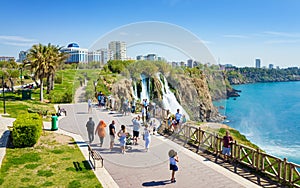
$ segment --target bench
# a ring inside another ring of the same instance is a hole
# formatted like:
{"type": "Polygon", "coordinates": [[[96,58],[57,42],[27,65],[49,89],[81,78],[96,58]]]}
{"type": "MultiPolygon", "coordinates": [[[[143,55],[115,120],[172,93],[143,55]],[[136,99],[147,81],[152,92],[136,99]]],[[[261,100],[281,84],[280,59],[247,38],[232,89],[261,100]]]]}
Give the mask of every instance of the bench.
{"type": "Polygon", "coordinates": [[[89,162],[90,160],[93,166],[94,170],[96,170],[96,161],[101,161],[101,167],[103,167],[103,159],[99,152],[92,149],[90,145],[88,145],[89,157],[89,162]],[[90,158],[94,159],[93,160],[93,164],[92,162],[90,158]]]}
{"type": "Polygon", "coordinates": [[[66,116],[67,116],[67,112],[63,107],[62,109],[59,105],[58,108],[58,114],[57,112],[58,116],[61,116],[63,112],[65,115],[66,116]]]}

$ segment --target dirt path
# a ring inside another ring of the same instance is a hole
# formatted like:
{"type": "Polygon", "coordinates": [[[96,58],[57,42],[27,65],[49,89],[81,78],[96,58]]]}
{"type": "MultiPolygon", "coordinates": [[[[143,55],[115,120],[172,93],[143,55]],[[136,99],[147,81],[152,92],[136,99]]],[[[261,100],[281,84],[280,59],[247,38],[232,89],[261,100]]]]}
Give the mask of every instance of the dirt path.
{"type": "Polygon", "coordinates": [[[75,104],[87,102],[85,98],[85,93],[87,82],[87,80],[85,80],[84,84],[76,90],[75,94],[74,99],[75,104]]]}

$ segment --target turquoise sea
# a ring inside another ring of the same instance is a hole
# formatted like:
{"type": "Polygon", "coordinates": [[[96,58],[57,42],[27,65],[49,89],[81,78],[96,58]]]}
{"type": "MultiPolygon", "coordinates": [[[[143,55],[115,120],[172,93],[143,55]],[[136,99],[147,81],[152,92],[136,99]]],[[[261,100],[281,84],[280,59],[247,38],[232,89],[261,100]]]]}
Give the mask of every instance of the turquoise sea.
{"type": "Polygon", "coordinates": [[[300,164],[300,82],[278,82],[274,83],[265,83],[249,84],[234,86],[235,89],[241,90],[240,97],[228,99],[217,104],[226,107],[220,112],[227,116],[226,124],[238,130],[250,140],[268,153],[281,158],[287,157],[288,161],[300,164]]]}

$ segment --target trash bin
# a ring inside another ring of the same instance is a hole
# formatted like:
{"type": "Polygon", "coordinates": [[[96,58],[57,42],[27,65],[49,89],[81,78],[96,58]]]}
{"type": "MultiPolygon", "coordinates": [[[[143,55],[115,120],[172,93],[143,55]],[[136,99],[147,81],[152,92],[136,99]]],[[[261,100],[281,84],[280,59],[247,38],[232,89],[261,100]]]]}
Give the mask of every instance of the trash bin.
{"type": "Polygon", "coordinates": [[[25,89],[27,90],[22,90],[22,100],[28,100],[29,99],[30,101],[32,92],[30,89],[25,89]]]}
{"type": "Polygon", "coordinates": [[[52,115],[52,125],[51,130],[57,130],[58,128],[58,117],[56,115],[52,115]]]}

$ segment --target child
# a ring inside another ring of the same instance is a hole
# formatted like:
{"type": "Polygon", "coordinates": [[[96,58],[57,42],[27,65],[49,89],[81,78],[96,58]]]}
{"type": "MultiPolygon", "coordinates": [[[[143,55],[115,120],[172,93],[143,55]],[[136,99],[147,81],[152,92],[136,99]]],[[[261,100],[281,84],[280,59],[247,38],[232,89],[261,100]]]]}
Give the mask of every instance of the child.
{"type": "Polygon", "coordinates": [[[176,162],[180,162],[178,160],[177,152],[175,152],[172,148],[169,152],[170,169],[172,172],[171,179],[171,183],[175,183],[176,182],[175,177],[175,172],[178,171],[178,167],[176,163],[176,162]]]}
{"type": "Polygon", "coordinates": [[[150,132],[150,131],[147,124],[145,124],[144,133],[145,146],[145,150],[147,153],[149,149],[149,145],[151,141],[150,132]]]}

